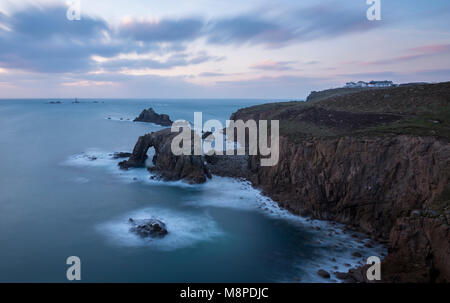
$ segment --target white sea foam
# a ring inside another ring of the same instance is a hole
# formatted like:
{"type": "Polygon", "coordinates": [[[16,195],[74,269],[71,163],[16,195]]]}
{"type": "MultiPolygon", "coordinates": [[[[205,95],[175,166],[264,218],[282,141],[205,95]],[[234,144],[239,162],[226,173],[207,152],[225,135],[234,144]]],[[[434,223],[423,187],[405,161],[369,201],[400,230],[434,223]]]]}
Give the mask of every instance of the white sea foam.
{"type": "MultiPolygon", "coordinates": [[[[117,164],[126,158],[114,159],[114,152],[108,152],[94,148],[90,148],[84,152],[72,156],[60,164],[75,167],[94,167],[104,169],[109,173],[127,183],[133,183],[137,182],[170,186],[192,187],[194,185],[191,185],[182,181],[174,181],[166,182],[159,180],[156,176],[152,174],[145,168],[131,168],[127,170],[120,170],[117,164]]],[[[153,156],[153,150],[148,152],[149,157],[146,162],[146,167],[152,166],[151,160],[153,156]]]]}
{"type": "MultiPolygon", "coordinates": [[[[303,272],[301,282],[330,282],[334,280],[321,278],[317,274],[317,270],[323,269],[329,272],[333,279],[335,271],[347,272],[350,267],[357,267],[370,256],[381,256],[386,253],[386,249],[381,245],[371,242],[363,233],[344,231],[344,225],[321,220],[313,220],[295,215],[284,209],[280,208],[276,202],[262,195],[260,191],[252,187],[250,182],[214,176],[212,180],[201,186],[205,189],[203,198],[193,201],[188,201],[189,204],[197,206],[207,206],[231,208],[246,210],[257,211],[273,219],[285,220],[311,234],[313,239],[312,246],[316,253],[314,259],[308,261],[306,268],[304,258],[299,262],[294,262],[294,266],[303,272]],[[355,252],[361,253],[361,257],[351,256],[355,252]],[[363,245],[369,242],[373,244],[370,248],[363,245]]],[[[289,280],[280,277],[280,281],[293,281],[291,276],[289,280]]]]}
{"type": "Polygon", "coordinates": [[[121,116],[111,115],[112,116],[107,116],[105,119],[113,121],[126,122],[133,122],[134,118],[134,117],[129,116],[123,117],[125,116],[121,116]]]}
{"type": "Polygon", "coordinates": [[[131,247],[136,247],[143,246],[159,250],[168,251],[192,246],[204,241],[210,241],[224,234],[218,227],[215,221],[206,214],[201,215],[178,211],[170,209],[151,207],[131,212],[121,217],[97,226],[98,231],[105,235],[110,242],[116,245],[131,247]],[[129,231],[131,226],[128,222],[128,218],[139,219],[144,219],[155,218],[163,221],[166,225],[168,233],[164,238],[153,239],[147,238],[143,238],[129,231]]]}
{"type": "Polygon", "coordinates": [[[75,166],[86,167],[110,167],[113,165],[117,165],[118,162],[117,159],[113,159],[113,153],[108,153],[98,149],[93,148],[89,149],[85,152],[71,156],[67,160],[63,162],[63,165],[75,166]]]}

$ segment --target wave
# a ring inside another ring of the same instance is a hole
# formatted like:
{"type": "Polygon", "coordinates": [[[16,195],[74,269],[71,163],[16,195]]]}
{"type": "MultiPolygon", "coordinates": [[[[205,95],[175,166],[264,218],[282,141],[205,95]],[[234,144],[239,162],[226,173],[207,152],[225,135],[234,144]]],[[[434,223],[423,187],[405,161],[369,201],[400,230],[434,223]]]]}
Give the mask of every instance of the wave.
{"type": "MultiPolygon", "coordinates": [[[[323,269],[329,272],[333,278],[334,271],[345,272],[349,269],[363,264],[361,260],[365,260],[370,256],[376,256],[380,257],[386,254],[386,248],[370,240],[362,233],[345,230],[345,225],[322,220],[315,220],[296,215],[281,207],[273,200],[261,194],[260,190],[253,188],[250,182],[229,178],[214,176],[213,179],[202,185],[204,190],[203,197],[194,201],[188,201],[188,205],[230,208],[259,212],[275,220],[284,220],[310,234],[313,241],[309,244],[315,251],[314,258],[308,260],[306,268],[304,255],[292,265],[302,271],[302,282],[333,282],[337,280],[323,279],[317,275],[317,270],[323,269]],[[354,256],[355,251],[362,256],[354,256]],[[370,244],[371,247],[364,246],[370,244]]],[[[276,280],[292,282],[292,278],[286,279],[281,277],[276,280]]]]}
{"type": "Polygon", "coordinates": [[[204,241],[208,241],[224,234],[218,227],[215,221],[206,214],[201,215],[162,208],[150,207],[143,209],[137,210],[115,219],[109,222],[101,224],[97,226],[98,231],[105,235],[109,240],[116,245],[131,247],[147,247],[159,250],[168,251],[174,250],[191,246],[204,241]],[[129,218],[138,219],[143,219],[156,218],[164,222],[169,232],[164,238],[152,239],[145,239],[129,231],[130,227],[128,220],[129,218]]]}
{"type": "MultiPolygon", "coordinates": [[[[156,175],[151,173],[145,168],[131,168],[127,170],[119,170],[118,163],[124,160],[124,158],[118,159],[114,159],[114,152],[108,152],[94,148],[90,148],[84,152],[71,156],[60,164],[67,166],[80,167],[94,167],[104,169],[109,173],[127,183],[133,183],[138,182],[150,184],[154,184],[172,186],[190,187],[194,186],[181,181],[171,181],[167,182],[158,179],[156,175]]],[[[146,162],[146,167],[150,167],[153,165],[151,161],[154,151],[149,150],[148,154],[149,158],[146,162]]]]}

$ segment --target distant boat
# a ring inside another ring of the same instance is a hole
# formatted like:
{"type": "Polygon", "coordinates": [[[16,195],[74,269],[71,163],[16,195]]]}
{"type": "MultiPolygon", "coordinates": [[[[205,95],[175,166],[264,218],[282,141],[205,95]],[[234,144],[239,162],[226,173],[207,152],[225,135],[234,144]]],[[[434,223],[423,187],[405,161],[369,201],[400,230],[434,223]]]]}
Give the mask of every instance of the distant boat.
{"type": "Polygon", "coordinates": [[[77,99],[76,97],[74,102],[71,103],[80,103],[77,99]]]}

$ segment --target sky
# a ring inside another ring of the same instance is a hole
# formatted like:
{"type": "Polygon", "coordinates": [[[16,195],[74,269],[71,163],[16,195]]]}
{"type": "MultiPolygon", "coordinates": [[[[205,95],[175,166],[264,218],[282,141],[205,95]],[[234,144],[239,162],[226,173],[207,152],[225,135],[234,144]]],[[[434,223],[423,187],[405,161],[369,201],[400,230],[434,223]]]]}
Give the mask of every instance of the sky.
{"type": "Polygon", "coordinates": [[[66,16],[74,7],[74,1],[57,0],[37,1],[0,0],[0,98],[231,98],[304,99],[310,91],[342,86],[349,81],[391,80],[397,83],[450,81],[450,2],[446,0],[381,0],[381,20],[368,21],[366,13],[371,6],[364,0],[192,0],[186,1],[162,0],[81,0],[78,12],[81,20],[73,20],[74,14],[66,16]]]}

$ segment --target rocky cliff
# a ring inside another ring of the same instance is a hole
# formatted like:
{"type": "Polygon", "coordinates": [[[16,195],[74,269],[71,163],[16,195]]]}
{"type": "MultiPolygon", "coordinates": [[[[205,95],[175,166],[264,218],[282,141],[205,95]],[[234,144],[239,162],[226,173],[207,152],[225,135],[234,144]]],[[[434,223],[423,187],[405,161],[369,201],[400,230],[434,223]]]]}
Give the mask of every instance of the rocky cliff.
{"type": "Polygon", "coordinates": [[[346,137],[325,139],[321,138],[306,140],[300,143],[291,143],[285,137],[280,140],[280,159],[278,165],[271,167],[260,167],[256,156],[251,162],[252,182],[278,201],[283,206],[296,213],[313,216],[317,218],[337,221],[351,225],[380,239],[386,239],[397,218],[408,215],[411,211],[430,204],[448,183],[448,174],[440,165],[450,165],[450,149],[448,144],[429,138],[402,135],[389,137],[346,137]]]}
{"type": "Polygon", "coordinates": [[[312,104],[295,102],[258,106],[240,110],[232,115],[231,119],[269,119],[280,119],[280,159],[277,165],[272,167],[259,166],[259,156],[249,157],[252,183],[284,207],[295,213],[344,223],[389,244],[389,255],[383,262],[383,281],[414,282],[450,282],[450,255],[449,246],[450,198],[445,193],[449,187],[450,167],[449,120],[450,98],[450,83],[383,89],[348,94],[312,104]],[[426,216],[432,212],[434,217],[426,216]]]}
{"type": "MultiPolygon", "coordinates": [[[[155,154],[152,160],[154,166],[147,169],[157,174],[165,181],[185,180],[189,183],[204,183],[206,179],[211,177],[208,169],[205,165],[205,160],[203,156],[199,155],[194,155],[193,150],[193,144],[191,147],[192,155],[183,155],[177,156],[172,153],[171,148],[171,143],[173,138],[179,134],[176,132],[171,132],[171,129],[167,128],[160,131],[151,133],[140,137],[139,138],[129,159],[119,163],[120,169],[127,169],[131,167],[144,167],[147,157],[148,150],[152,147],[155,149],[155,154]]],[[[195,132],[191,132],[192,137],[196,136],[195,132]]]]}

